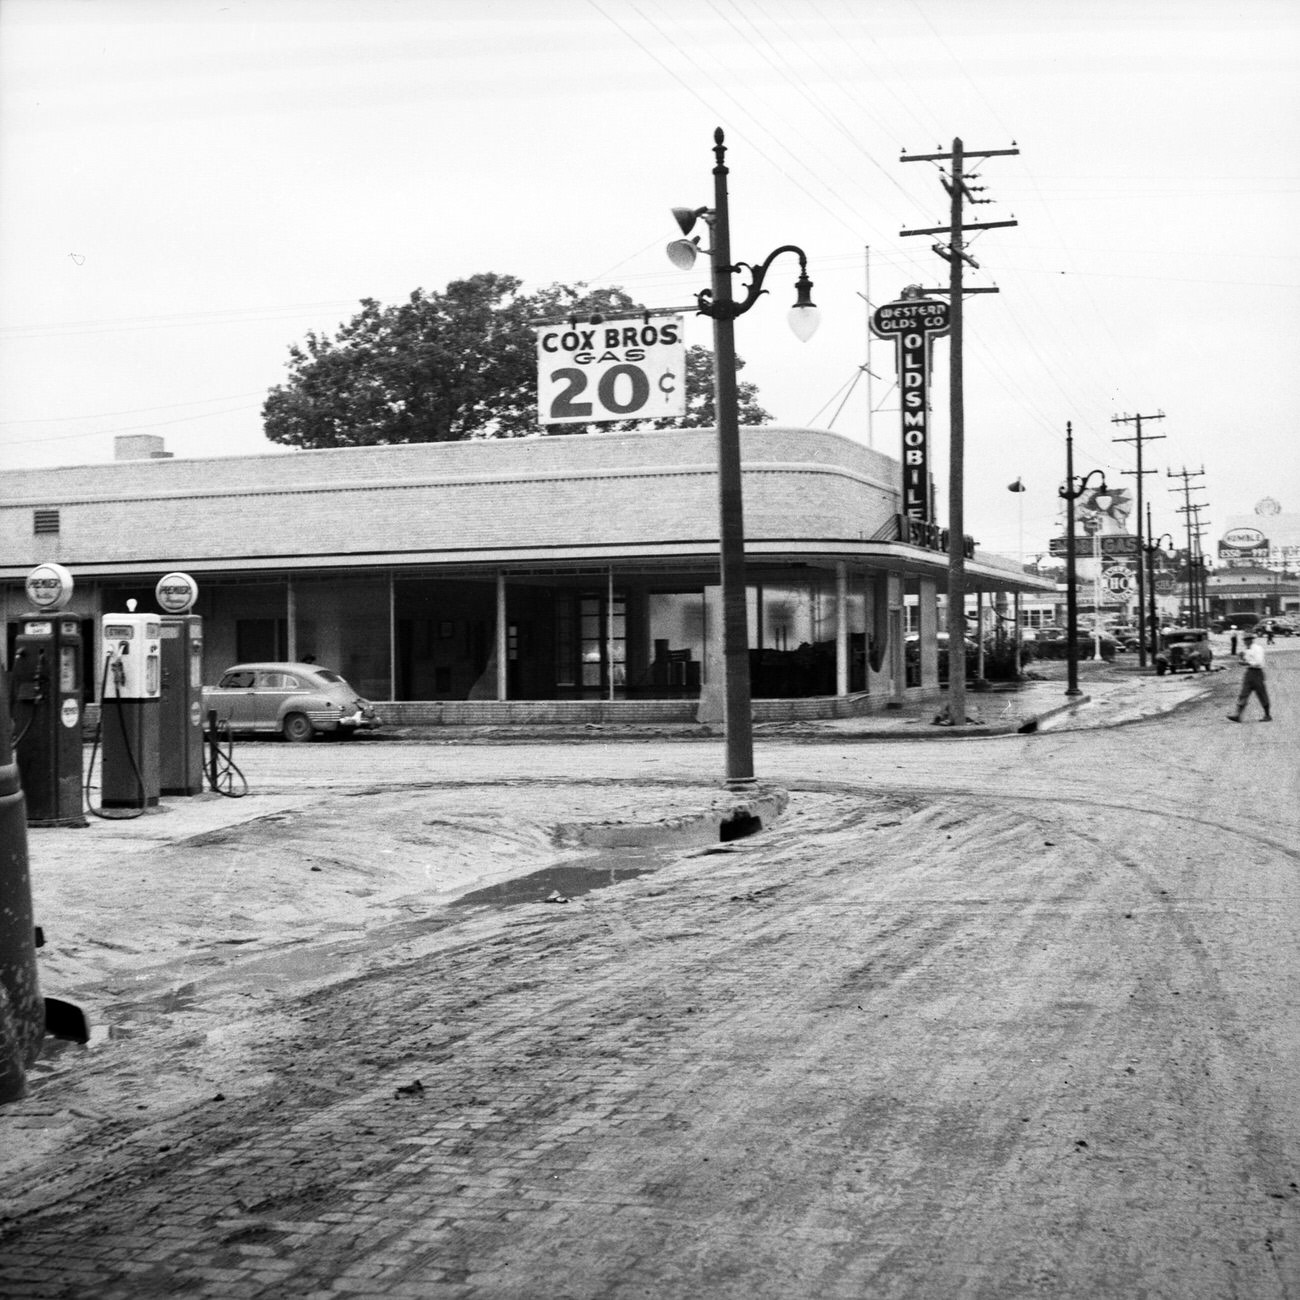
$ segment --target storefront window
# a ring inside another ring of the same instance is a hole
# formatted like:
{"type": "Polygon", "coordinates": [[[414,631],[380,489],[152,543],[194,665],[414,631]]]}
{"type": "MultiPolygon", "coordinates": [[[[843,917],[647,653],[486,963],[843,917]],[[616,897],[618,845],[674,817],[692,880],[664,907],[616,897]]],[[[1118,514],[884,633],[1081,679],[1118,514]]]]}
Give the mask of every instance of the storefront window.
{"type": "Polygon", "coordinates": [[[621,592],[614,592],[612,606],[607,594],[587,592],[574,597],[565,594],[558,597],[555,616],[557,672],[557,684],[562,687],[578,686],[587,694],[609,689],[611,682],[616,689],[626,685],[627,647],[626,595],[621,592]]]}

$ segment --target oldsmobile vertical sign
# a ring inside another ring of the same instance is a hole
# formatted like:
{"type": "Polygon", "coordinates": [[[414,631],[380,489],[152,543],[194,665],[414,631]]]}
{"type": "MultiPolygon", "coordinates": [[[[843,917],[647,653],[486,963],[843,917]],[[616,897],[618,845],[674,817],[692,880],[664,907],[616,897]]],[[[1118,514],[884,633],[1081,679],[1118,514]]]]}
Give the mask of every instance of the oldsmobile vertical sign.
{"type": "Polygon", "coordinates": [[[878,337],[895,340],[901,415],[902,513],[910,518],[931,522],[929,455],[929,411],[928,388],[931,365],[931,340],[949,329],[949,303],[924,299],[905,299],[876,308],[871,320],[872,330],[878,337]]]}

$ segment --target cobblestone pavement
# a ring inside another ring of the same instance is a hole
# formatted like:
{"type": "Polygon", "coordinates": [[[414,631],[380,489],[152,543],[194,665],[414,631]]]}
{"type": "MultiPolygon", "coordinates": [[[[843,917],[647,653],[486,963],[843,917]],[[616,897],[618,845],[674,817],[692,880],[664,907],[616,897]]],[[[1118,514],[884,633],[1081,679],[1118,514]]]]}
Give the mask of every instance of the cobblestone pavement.
{"type": "MultiPolygon", "coordinates": [[[[1113,730],[1067,730],[943,745],[770,738],[759,751],[766,793],[789,804],[759,835],[723,843],[627,848],[621,858],[644,872],[546,903],[517,892],[473,893],[372,933],[383,958],[331,977],[329,937],[307,954],[322,969],[268,998],[216,986],[198,1008],[155,1006],[157,1023],[86,1054],[58,1053],[27,1099],[0,1114],[0,1140],[35,1150],[40,1160],[0,1159],[10,1178],[0,1242],[0,1293],[16,1297],[471,1297],[475,1300],[652,1297],[1237,1297],[1270,1300],[1299,1296],[1300,1062],[1296,1039],[1300,846],[1299,673],[1278,655],[1273,728],[1224,724],[1227,676],[1179,713],[1113,730]],[[189,1070],[190,1092],[155,1094],[150,1081],[189,1070]]],[[[267,799],[282,808],[347,790],[358,819],[391,783],[454,777],[465,800],[514,785],[569,815],[560,792],[579,775],[615,797],[592,803],[607,824],[707,801],[721,761],[714,743],[259,748],[267,799]]],[[[170,834],[136,826],[118,856],[144,862],[170,834]]]]}

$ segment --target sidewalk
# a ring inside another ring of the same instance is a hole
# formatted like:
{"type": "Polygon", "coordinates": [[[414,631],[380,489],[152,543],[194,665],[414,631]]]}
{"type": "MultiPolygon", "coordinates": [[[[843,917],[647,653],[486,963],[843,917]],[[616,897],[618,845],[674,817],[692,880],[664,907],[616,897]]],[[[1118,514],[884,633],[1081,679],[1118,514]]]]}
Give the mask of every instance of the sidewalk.
{"type": "MultiPolygon", "coordinates": [[[[948,700],[945,691],[906,700],[899,706],[881,705],[857,717],[755,723],[755,738],[778,736],[807,740],[949,740],[1033,732],[1046,729],[1113,726],[1167,712],[1205,694],[1223,666],[1217,663],[1210,674],[1183,674],[1160,677],[1129,662],[1078,664],[1079,696],[1066,697],[1067,664],[1049,660],[1031,665],[1031,676],[1019,684],[993,683],[989,690],[966,689],[966,726],[954,727],[941,720],[948,700]]],[[[498,726],[391,727],[382,734],[396,740],[437,740],[478,743],[597,738],[603,741],[659,739],[712,740],[724,734],[720,724],[680,723],[590,723],[579,726],[549,724],[498,726]]]]}
{"type": "MultiPolygon", "coordinates": [[[[450,834],[438,874],[440,886],[453,892],[492,880],[502,866],[478,861],[478,821],[496,816],[504,824],[535,818],[553,825],[583,826],[588,849],[610,841],[603,831],[671,839],[680,832],[717,842],[721,823],[751,814],[768,823],[780,813],[766,804],[782,793],[765,786],[747,796],[726,790],[711,776],[700,775],[693,751],[722,742],[722,727],[690,724],[591,724],[584,726],[453,726],[395,728],[339,746],[236,743],[233,758],[246,772],[252,798],[224,798],[210,791],[188,798],[167,798],[145,812],[88,818],[87,829],[31,829],[32,861],[46,868],[37,874],[46,891],[102,869],[103,858],[201,846],[242,826],[290,824],[334,796],[403,791],[429,816],[436,808],[450,834]],[[656,745],[685,746],[671,766],[647,755],[630,781],[622,754],[616,761],[610,747],[656,745]],[[499,752],[513,745],[530,749],[528,780],[515,773],[499,752]],[[605,750],[574,761],[573,748],[605,750]]],[[[958,741],[1117,726],[1171,711],[1209,692],[1219,673],[1158,677],[1127,665],[1081,664],[1078,697],[1066,698],[1066,664],[1038,665],[1046,677],[1011,690],[967,691],[968,724],[958,728],[936,722],[947,700],[942,696],[854,718],[757,724],[754,741],[810,744],[958,741]]],[[[64,911],[58,896],[44,898],[47,918],[64,911]]],[[[178,883],[164,914],[190,891],[178,883]]],[[[279,897],[279,882],[273,874],[265,904],[279,897]]],[[[394,852],[383,836],[368,846],[375,851],[394,852]]],[[[317,882],[312,897],[330,893],[317,882]]],[[[320,919],[308,908],[304,923],[320,919]]]]}

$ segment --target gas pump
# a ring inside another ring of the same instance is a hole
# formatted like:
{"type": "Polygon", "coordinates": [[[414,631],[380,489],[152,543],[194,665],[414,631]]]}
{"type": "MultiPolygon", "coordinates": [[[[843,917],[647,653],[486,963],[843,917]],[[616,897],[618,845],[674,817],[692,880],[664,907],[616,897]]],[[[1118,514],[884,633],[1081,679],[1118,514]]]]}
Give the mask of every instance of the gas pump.
{"type": "Polygon", "coordinates": [[[17,765],[10,747],[8,693],[0,702],[0,1103],[15,1100],[25,1095],[25,1074],[39,1054],[44,1028],[44,1008],[40,993],[36,961],[36,934],[33,917],[23,794],[17,765]]]}
{"type": "Polygon", "coordinates": [[[82,801],[82,716],[81,639],[78,619],[61,613],[72,596],[73,576],[60,565],[42,564],[29,575],[26,585],[28,597],[40,611],[21,618],[15,644],[9,693],[20,778],[25,795],[27,821],[30,826],[86,826],[82,801]]]}
{"type": "Polygon", "coordinates": [[[157,805],[160,791],[159,736],[159,704],[161,692],[161,619],[157,614],[126,613],[102,615],[101,629],[103,664],[101,695],[102,759],[102,807],[107,808],[143,808],[157,805]]]}
{"type": "Polygon", "coordinates": [[[11,744],[8,674],[0,670],[0,1104],[16,1100],[26,1093],[26,1073],[37,1059],[45,1033],[86,1043],[90,1032],[83,1012],[73,1004],[41,997],[35,950],[44,942],[40,929],[34,923],[27,837],[27,816],[18,765],[11,744]]]}
{"type": "Polygon", "coordinates": [[[202,690],[202,618],[189,612],[197,598],[198,588],[194,580],[184,573],[170,573],[157,583],[156,596],[160,607],[166,611],[161,619],[161,685],[159,746],[161,795],[197,795],[204,791],[204,728],[202,690]]]}

